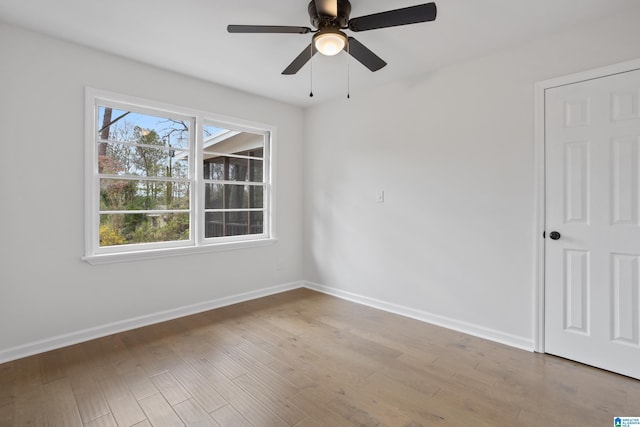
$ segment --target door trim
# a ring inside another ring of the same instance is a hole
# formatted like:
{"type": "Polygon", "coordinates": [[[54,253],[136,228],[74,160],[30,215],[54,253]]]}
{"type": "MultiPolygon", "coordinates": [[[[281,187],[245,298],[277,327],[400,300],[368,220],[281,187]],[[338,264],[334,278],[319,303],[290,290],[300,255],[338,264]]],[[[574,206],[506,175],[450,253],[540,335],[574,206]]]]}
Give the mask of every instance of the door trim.
{"type": "Polygon", "coordinates": [[[545,353],[545,327],[544,323],[545,317],[545,247],[542,235],[545,230],[545,215],[546,211],[545,200],[545,90],[557,87],[595,79],[640,69],[640,59],[633,60],[537,82],[535,85],[534,142],[535,180],[534,190],[535,194],[534,243],[534,282],[535,286],[534,307],[534,352],[545,353]]]}

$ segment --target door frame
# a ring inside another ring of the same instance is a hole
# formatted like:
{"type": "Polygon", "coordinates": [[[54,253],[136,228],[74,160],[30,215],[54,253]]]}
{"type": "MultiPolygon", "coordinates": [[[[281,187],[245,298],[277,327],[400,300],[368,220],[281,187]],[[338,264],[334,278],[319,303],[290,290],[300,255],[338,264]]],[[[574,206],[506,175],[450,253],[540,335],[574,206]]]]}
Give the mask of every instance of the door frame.
{"type": "Polygon", "coordinates": [[[534,124],[535,192],[534,247],[534,280],[535,286],[534,309],[534,352],[545,353],[545,240],[542,236],[545,229],[546,208],[545,203],[546,194],[545,188],[545,92],[549,89],[600,78],[640,69],[640,59],[628,61],[542,81],[535,83],[535,111],[534,124]]]}

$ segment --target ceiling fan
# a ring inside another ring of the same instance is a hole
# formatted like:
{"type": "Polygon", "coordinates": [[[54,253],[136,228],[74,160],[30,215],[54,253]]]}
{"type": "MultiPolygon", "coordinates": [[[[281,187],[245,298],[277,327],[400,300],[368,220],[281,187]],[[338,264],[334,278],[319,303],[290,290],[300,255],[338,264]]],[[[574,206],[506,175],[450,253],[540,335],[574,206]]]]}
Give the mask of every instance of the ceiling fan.
{"type": "Polygon", "coordinates": [[[229,33],[272,33],[303,34],[314,33],[312,41],[293,61],[282,73],[286,75],[296,74],[317,52],[330,56],[334,55],[345,49],[348,53],[371,71],[377,71],[385,66],[386,62],[354,38],[346,35],[342,30],[358,32],[424,22],[436,20],[437,10],[435,3],[428,3],[354,18],[350,19],[351,5],[349,0],[312,0],[307,7],[313,29],[308,27],[290,26],[255,25],[229,25],[227,29],[229,33]]]}

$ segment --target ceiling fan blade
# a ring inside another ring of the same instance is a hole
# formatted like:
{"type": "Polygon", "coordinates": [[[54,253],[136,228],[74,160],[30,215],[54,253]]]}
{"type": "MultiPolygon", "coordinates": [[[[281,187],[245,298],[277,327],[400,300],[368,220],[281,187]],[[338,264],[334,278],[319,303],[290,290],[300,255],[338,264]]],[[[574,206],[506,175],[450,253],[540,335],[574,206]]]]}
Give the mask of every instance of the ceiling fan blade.
{"type": "Polygon", "coordinates": [[[432,21],[436,19],[437,12],[436,3],[430,3],[413,6],[364,16],[351,19],[348,26],[350,30],[355,32],[418,23],[432,21]]]}
{"type": "Polygon", "coordinates": [[[313,44],[309,44],[293,61],[282,73],[284,75],[292,75],[297,73],[311,58],[311,57],[317,53],[317,50],[313,44]]]}
{"type": "Polygon", "coordinates": [[[254,25],[228,25],[227,29],[229,33],[276,33],[299,34],[305,34],[311,32],[311,29],[307,27],[287,26],[254,25]]]}
{"type": "Polygon", "coordinates": [[[337,17],[338,11],[338,0],[315,0],[315,4],[317,12],[321,15],[326,16],[337,17]]]}
{"type": "Polygon", "coordinates": [[[366,67],[373,72],[377,71],[387,65],[385,61],[383,60],[370,50],[361,43],[352,37],[348,37],[349,44],[347,50],[350,55],[360,62],[366,67]]]}

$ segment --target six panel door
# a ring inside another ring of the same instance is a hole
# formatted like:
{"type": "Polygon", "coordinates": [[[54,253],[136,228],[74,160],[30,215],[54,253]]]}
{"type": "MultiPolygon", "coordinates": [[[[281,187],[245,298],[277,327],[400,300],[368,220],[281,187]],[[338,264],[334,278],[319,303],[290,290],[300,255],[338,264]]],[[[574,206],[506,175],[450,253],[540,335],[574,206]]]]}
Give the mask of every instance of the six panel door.
{"type": "Polygon", "coordinates": [[[545,192],[546,196],[545,283],[545,352],[640,379],[640,261],[640,70],[636,70],[545,90],[545,192]],[[555,241],[548,235],[553,231],[560,233],[553,236],[555,241]]]}

